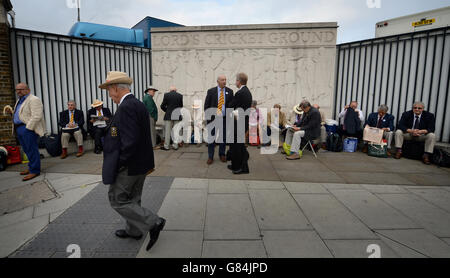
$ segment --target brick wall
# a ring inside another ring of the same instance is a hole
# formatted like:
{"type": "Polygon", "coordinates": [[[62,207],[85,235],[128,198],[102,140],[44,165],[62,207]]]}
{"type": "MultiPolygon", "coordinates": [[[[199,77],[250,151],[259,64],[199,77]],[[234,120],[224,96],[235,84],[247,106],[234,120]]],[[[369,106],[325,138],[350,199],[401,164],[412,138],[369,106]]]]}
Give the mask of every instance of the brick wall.
{"type": "Polygon", "coordinates": [[[14,107],[15,102],[14,83],[13,85],[10,51],[9,38],[9,30],[8,26],[4,23],[0,23],[0,145],[15,145],[16,141],[11,132],[12,120],[11,116],[3,116],[3,109],[5,105],[10,105],[14,107]]]}

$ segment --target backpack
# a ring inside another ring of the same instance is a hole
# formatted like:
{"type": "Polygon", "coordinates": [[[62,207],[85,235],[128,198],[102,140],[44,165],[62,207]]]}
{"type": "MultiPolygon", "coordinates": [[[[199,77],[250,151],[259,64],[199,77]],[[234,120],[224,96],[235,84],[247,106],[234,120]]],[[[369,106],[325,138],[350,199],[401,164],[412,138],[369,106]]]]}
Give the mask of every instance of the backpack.
{"type": "Polygon", "coordinates": [[[405,141],[403,145],[402,152],[403,157],[414,160],[422,160],[424,153],[425,142],[409,141],[405,141]]]}
{"type": "Polygon", "coordinates": [[[435,148],[434,153],[432,159],[433,163],[439,166],[440,167],[450,167],[450,153],[447,151],[439,148],[435,148]]]}
{"type": "Polygon", "coordinates": [[[49,136],[45,136],[44,139],[45,148],[49,154],[53,157],[60,156],[62,152],[62,148],[60,136],[58,135],[53,134],[49,136]]]}
{"type": "Polygon", "coordinates": [[[342,139],[338,134],[334,133],[332,134],[331,134],[327,137],[326,146],[328,151],[335,152],[342,152],[343,150],[343,143],[342,139]]]}

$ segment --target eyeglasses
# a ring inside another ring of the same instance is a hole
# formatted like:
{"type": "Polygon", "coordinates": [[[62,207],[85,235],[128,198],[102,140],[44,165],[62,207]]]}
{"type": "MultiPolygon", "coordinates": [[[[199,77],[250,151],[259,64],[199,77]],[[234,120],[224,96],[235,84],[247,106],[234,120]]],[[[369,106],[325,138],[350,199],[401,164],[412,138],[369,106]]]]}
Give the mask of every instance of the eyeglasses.
{"type": "Polygon", "coordinates": [[[419,110],[423,110],[425,108],[419,107],[415,107],[412,109],[419,110]]]}

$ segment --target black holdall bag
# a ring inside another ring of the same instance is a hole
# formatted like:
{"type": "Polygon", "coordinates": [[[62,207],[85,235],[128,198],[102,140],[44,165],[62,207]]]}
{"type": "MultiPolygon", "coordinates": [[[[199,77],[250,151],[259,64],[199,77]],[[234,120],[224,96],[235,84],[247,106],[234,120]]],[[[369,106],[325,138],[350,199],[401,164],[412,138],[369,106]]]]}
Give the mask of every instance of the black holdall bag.
{"type": "Polygon", "coordinates": [[[434,164],[438,165],[440,167],[445,167],[450,168],[450,152],[446,150],[439,148],[435,148],[432,160],[434,164]]]}
{"type": "Polygon", "coordinates": [[[327,137],[326,146],[328,151],[335,152],[342,152],[343,150],[343,142],[341,137],[336,133],[332,133],[327,137]]]}
{"type": "Polygon", "coordinates": [[[425,144],[426,143],[413,140],[408,140],[410,141],[405,141],[403,146],[402,149],[402,156],[409,159],[416,160],[421,160],[423,159],[425,144]]]}
{"type": "Polygon", "coordinates": [[[45,147],[48,153],[53,157],[59,156],[62,154],[62,150],[61,139],[60,135],[52,134],[48,136],[45,136],[43,140],[44,140],[45,147]]]}

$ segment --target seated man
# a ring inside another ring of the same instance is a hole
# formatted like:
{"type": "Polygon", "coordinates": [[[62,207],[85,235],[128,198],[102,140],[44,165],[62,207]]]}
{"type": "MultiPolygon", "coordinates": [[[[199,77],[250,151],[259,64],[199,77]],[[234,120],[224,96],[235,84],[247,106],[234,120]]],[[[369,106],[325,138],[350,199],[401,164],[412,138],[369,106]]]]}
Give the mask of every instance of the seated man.
{"type": "MultiPolygon", "coordinates": [[[[388,141],[388,156],[392,156],[390,151],[392,143],[394,132],[394,123],[395,117],[387,113],[389,109],[386,105],[381,105],[378,110],[378,113],[374,113],[370,114],[367,121],[365,126],[367,126],[375,128],[382,129],[384,132],[383,138],[388,141]]],[[[366,144],[363,150],[366,154],[368,150],[367,144],[366,144]]]]}
{"type": "Polygon", "coordinates": [[[109,109],[103,107],[103,103],[99,100],[95,100],[91,106],[93,107],[88,111],[88,131],[91,136],[95,141],[95,146],[94,153],[99,154],[103,151],[103,147],[101,138],[106,135],[106,130],[107,124],[111,117],[112,117],[111,113],[109,109]]]}
{"type": "Polygon", "coordinates": [[[364,121],[364,115],[362,111],[358,109],[358,102],[352,101],[350,105],[345,106],[344,110],[339,114],[340,124],[338,132],[339,136],[353,137],[357,137],[355,138],[361,139],[363,134],[362,125],[364,121]]]}
{"type": "Polygon", "coordinates": [[[406,140],[425,141],[425,153],[423,157],[423,162],[428,165],[431,165],[430,158],[433,154],[436,141],[434,132],[435,132],[435,115],[424,110],[425,106],[422,102],[416,102],[413,106],[413,110],[403,113],[395,135],[397,152],[395,158],[399,160],[402,156],[403,141],[406,140]]]}
{"type": "Polygon", "coordinates": [[[60,113],[60,119],[59,124],[62,129],[61,141],[62,145],[62,152],[61,159],[65,159],[68,155],[67,150],[70,138],[73,136],[77,143],[79,149],[78,150],[77,157],[81,157],[84,153],[83,146],[83,135],[84,115],[83,111],[76,109],[76,102],[72,100],[68,102],[68,109],[60,113]]]}
{"type": "Polygon", "coordinates": [[[303,101],[296,109],[296,111],[300,109],[304,111],[304,115],[302,119],[301,123],[296,123],[294,127],[290,128],[287,132],[286,139],[286,143],[291,146],[291,155],[286,158],[289,160],[297,160],[301,158],[299,153],[301,146],[301,141],[303,137],[306,140],[314,140],[320,137],[321,127],[321,119],[320,112],[316,108],[312,107],[308,101],[303,101]]]}
{"type": "Polygon", "coordinates": [[[320,110],[320,106],[317,104],[315,104],[312,106],[318,110],[319,110],[321,117],[321,138],[322,148],[326,150],[327,130],[326,132],[325,121],[326,121],[325,114],[321,111],[320,110]]]}

